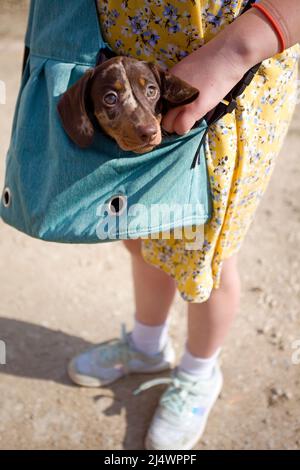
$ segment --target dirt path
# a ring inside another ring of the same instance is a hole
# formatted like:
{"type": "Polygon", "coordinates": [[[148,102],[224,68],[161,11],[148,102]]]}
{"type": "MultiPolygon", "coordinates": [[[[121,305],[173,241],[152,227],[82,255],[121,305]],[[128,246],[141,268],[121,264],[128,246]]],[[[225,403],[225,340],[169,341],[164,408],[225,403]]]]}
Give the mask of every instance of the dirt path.
{"type": "MultiPolygon", "coordinates": [[[[100,246],[64,246],[34,241],[0,222],[0,340],[5,340],[7,347],[7,365],[0,365],[0,449],[142,449],[144,435],[162,390],[161,386],[134,397],[131,392],[149,376],[137,376],[122,380],[110,387],[97,390],[80,389],[71,385],[66,375],[66,365],[72,355],[94,343],[118,336],[121,322],[125,322],[129,330],[132,325],[133,301],[129,257],[120,243],[100,246]]],[[[204,437],[198,449],[295,449],[300,447],[299,409],[300,405],[300,367],[292,364],[292,342],[300,338],[299,304],[300,300],[300,206],[299,189],[300,167],[300,114],[299,107],[268,191],[240,255],[240,266],[243,285],[241,312],[226,343],[222,357],[225,380],[224,391],[212,414],[204,437]]],[[[13,111],[20,74],[25,15],[13,6],[8,11],[5,7],[0,14],[0,80],[6,81],[8,97],[6,106],[0,104],[0,182],[2,187],[5,153],[8,145],[13,111]]],[[[179,357],[185,340],[185,303],[177,296],[172,312],[171,334],[179,357]]]]}

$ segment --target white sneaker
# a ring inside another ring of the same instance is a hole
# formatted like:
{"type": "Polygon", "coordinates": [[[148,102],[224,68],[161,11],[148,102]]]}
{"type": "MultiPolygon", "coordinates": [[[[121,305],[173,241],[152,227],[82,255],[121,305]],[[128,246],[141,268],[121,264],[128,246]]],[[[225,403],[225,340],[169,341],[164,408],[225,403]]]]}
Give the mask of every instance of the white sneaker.
{"type": "Polygon", "coordinates": [[[94,347],[80,354],[71,360],[68,367],[68,374],[72,381],[79,385],[89,387],[98,387],[109,384],[126,375],[133,373],[152,373],[164,371],[174,367],[175,359],[175,353],[169,337],[163,350],[159,353],[153,356],[149,356],[139,351],[134,347],[131,336],[131,333],[127,333],[124,324],[122,324],[122,330],[121,339],[111,340],[94,347]]]}
{"type": "Polygon", "coordinates": [[[190,450],[194,447],[201,437],[204,431],[209,414],[219,395],[222,387],[223,381],[222,374],[217,363],[213,371],[211,378],[205,380],[196,378],[192,375],[180,370],[177,367],[173,372],[171,378],[164,378],[151,380],[141,385],[133,394],[137,394],[155,385],[166,383],[170,384],[161,397],[147,434],[145,442],[145,446],[147,450],[190,450]]]}

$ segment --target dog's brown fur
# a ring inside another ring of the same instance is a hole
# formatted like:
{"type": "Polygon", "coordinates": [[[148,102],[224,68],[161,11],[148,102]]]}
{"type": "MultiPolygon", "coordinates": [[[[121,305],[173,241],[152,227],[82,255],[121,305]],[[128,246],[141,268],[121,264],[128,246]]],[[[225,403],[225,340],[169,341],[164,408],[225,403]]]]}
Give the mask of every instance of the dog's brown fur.
{"type": "Polygon", "coordinates": [[[139,61],[132,58],[119,56],[107,60],[100,65],[87,71],[82,78],[65,92],[59,101],[58,109],[65,130],[71,139],[79,146],[85,148],[92,144],[95,131],[93,120],[95,117],[103,131],[116,140],[120,147],[124,150],[130,150],[136,153],[144,153],[150,151],[161,142],[162,137],[160,124],[164,110],[173,107],[190,103],[198,97],[200,91],[151,62],[139,61]]]}

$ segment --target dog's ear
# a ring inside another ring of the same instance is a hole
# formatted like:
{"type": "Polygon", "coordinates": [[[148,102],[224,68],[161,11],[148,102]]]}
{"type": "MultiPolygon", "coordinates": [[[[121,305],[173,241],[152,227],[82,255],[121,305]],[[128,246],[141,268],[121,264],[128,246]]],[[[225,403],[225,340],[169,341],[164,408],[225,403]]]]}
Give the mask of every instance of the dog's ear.
{"type": "Polygon", "coordinates": [[[88,106],[89,90],[94,73],[94,69],[89,69],[83,76],[80,80],[79,80],[66,91],[59,100],[57,108],[65,131],[73,142],[83,149],[91,145],[94,137],[94,127],[88,114],[88,106]]]}
{"type": "Polygon", "coordinates": [[[193,87],[183,80],[177,77],[169,72],[164,70],[158,65],[153,62],[147,62],[156,79],[160,87],[161,93],[161,97],[165,99],[172,107],[188,104],[192,102],[198,98],[200,92],[197,88],[193,87]]]}

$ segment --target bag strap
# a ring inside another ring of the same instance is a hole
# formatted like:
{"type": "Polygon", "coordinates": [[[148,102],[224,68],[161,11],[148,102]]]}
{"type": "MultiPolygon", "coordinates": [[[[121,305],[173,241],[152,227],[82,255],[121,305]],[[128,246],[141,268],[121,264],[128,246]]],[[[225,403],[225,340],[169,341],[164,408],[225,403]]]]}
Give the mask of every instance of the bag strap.
{"type": "MultiPolygon", "coordinates": [[[[218,105],[217,105],[212,113],[210,111],[204,118],[209,126],[215,123],[220,119],[229,113],[233,112],[236,109],[237,105],[236,99],[244,92],[247,87],[252,81],[257,72],[261,65],[261,62],[252,67],[235,86],[218,105]]],[[[248,11],[255,2],[255,0],[249,0],[246,5],[241,12],[240,15],[248,11]]]]}

